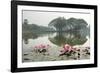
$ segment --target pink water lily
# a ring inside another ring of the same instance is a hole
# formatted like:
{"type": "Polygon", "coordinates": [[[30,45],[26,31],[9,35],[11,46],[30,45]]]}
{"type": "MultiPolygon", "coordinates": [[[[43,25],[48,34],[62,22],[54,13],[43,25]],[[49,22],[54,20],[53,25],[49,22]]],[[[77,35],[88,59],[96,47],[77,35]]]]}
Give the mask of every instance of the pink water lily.
{"type": "Polygon", "coordinates": [[[36,51],[41,52],[45,52],[49,49],[47,48],[50,48],[50,45],[48,43],[47,45],[43,44],[38,44],[40,45],[37,45],[33,47],[34,49],[34,51],[38,52],[36,51]]]}
{"type": "Polygon", "coordinates": [[[68,51],[69,52],[73,50],[73,47],[67,44],[63,46],[64,51],[68,51]]]}
{"type": "Polygon", "coordinates": [[[38,48],[38,45],[34,46],[32,47],[34,48],[38,48]]]}
{"type": "Polygon", "coordinates": [[[62,49],[61,51],[60,49],[61,54],[60,55],[66,54],[67,52],[67,54],[75,51],[77,49],[75,48],[74,48],[71,46],[67,44],[65,44],[62,49]]]}
{"type": "Polygon", "coordinates": [[[42,48],[46,48],[46,45],[42,44],[38,47],[42,48]]]}
{"type": "Polygon", "coordinates": [[[45,48],[46,48],[46,45],[41,44],[39,45],[34,46],[34,48],[40,49],[45,48]]]}

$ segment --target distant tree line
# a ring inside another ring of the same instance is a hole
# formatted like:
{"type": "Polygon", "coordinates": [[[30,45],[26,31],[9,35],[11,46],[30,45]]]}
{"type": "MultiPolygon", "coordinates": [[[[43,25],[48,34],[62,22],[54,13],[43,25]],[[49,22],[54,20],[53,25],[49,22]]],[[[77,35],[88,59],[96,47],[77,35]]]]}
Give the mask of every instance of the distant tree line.
{"type": "Polygon", "coordinates": [[[38,24],[29,24],[27,19],[24,19],[24,24],[23,22],[22,28],[23,32],[32,32],[36,33],[34,32],[38,33],[41,32],[45,32],[54,31],[54,29],[50,27],[42,26],[36,25],[38,24]]]}

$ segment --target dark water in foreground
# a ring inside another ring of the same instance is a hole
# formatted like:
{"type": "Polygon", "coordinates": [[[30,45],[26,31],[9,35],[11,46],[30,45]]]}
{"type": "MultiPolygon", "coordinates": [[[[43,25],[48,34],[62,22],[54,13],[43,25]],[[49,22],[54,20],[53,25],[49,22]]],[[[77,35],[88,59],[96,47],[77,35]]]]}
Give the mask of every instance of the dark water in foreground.
{"type": "Polygon", "coordinates": [[[22,55],[23,60],[21,61],[25,62],[29,62],[44,61],[52,61],[67,60],[74,60],[89,59],[90,57],[90,44],[89,40],[90,41],[89,37],[86,33],[78,32],[46,32],[44,33],[23,33],[23,41],[22,46],[23,44],[23,57],[22,55]],[[64,49],[65,48],[63,48],[66,44],[70,45],[72,47],[78,49],[73,52],[68,52],[64,53],[60,51],[64,49]]]}

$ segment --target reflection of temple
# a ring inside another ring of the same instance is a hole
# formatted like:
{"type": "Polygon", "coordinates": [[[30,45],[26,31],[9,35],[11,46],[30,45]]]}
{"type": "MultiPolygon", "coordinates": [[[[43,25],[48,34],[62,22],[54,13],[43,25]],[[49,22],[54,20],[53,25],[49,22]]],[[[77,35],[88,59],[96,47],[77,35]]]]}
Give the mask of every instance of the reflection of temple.
{"type": "Polygon", "coordinates": [[[27,44],[28,44],[28,39],[26,38],[24,38],[24,43],[27,44]]]}
{"type": "Polygon", "coordinates": [[[30,32],[31,33],[23,33],[22,39],[23,38],[25,44],[28,44],[28,39],[36,39],[38,36],[37,35],[30,32]]]}
{"type": "Polygon", "coordinates": [[[54,34],[50,32],[48,33],[34,33],[30,31],[31,32],[25,32],[22,34],[22,38],[25,44],[28,44],[28,39],[37,39],[39,37],[49,36],[47,35],[52,34],[54,34]]]}

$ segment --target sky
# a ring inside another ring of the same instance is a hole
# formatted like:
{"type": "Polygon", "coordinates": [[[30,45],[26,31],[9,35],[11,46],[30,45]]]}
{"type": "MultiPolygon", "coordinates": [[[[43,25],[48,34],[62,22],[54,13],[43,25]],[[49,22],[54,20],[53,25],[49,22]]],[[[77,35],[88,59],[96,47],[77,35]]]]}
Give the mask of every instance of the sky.
{"type": "Polygon", "coordinates": [[[64,12],[54,12],[40,11],[36,11],[28,10],[24,10],[22,11],[23,23],[25,18],[26,19],[27,19],[29,24],[36,24],[42,26],[48,26],[49,23],[54,19],[59,17],[63,17],[67,19],[71,18],[72,17],[79,19],[84,19],[89,25],[90,23],[90,14],[82,13],[78,13],[64,12]]]}

